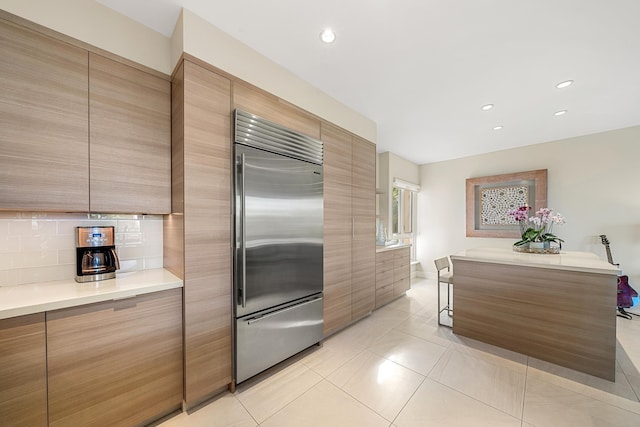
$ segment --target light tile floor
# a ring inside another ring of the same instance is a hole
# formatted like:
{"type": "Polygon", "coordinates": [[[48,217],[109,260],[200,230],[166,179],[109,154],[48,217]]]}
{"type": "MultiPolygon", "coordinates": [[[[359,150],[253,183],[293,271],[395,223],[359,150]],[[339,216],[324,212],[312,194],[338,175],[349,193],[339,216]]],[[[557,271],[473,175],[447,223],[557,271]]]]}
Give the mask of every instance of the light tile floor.
{"type": "Polygon", "coordinates": [[[321,347],[310,349],[257,378],[240,385],[234,394],[227,393],[190,414],[182,413],[161,423],[162,427],[188,426],[285,427],[321,426],[370,427],[452,426],[529,427],[640,426],[640,317],[630,321],[618,318],[618,341],[616,383],[610,382],[516,353],[453,335],[449,328],[438,327],[435,316],[437,295],[435,281],[416,279],[407,295],[376,311],[368,317],[326,340],[321,347]]]}

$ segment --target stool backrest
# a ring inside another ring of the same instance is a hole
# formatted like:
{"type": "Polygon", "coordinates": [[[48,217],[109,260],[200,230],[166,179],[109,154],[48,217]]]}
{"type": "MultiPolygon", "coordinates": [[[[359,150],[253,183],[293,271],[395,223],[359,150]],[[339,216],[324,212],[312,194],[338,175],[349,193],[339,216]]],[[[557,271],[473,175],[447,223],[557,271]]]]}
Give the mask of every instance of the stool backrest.
{"type": "Polygon", "coordinates": [[[445,268],[449,269],[450,265],[448,257],[443,257],[438,259],[434,260],[435,265],[437,270],[439,271],[445,268]]]}

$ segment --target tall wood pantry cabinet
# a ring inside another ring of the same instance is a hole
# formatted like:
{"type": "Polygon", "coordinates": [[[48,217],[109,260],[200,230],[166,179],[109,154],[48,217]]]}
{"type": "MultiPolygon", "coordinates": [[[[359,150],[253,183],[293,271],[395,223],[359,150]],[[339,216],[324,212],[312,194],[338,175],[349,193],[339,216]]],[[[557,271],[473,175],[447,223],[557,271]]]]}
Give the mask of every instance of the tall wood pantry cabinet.
{"type": "Polygon", "coordinates": [[[354,137],[335,126],[323,123],[321,139],[324,143],[324,216],[325,228],[324,243],[324,331],[326,336],[339,330],[372,311],[375,305],[375,149],[374,145],[358,137],[354,137]]]}
{"type": "Polygon", "coordinates": [[[164,266],[184,280],[184,401],[187,408],[195,406],[218,392],[232,382],[231,245],[231,81],[196,63],[186,59],[177,67],[172,84],[172,183],[172,214],[164,219],[164,266]]]}

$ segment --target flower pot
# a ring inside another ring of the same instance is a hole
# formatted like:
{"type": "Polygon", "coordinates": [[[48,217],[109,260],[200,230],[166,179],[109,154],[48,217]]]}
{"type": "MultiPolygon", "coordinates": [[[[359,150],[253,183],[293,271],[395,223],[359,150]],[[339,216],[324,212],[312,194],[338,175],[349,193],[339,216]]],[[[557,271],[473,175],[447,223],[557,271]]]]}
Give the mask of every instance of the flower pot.
{"type": "Polygon", "coordinates": [[[532,249],[536,249],[540,250],[545,249],[549,249],[550,247],[550,243],[549,241],[545,241],[543,242],[529,242],[529,248],[532,249]]]}

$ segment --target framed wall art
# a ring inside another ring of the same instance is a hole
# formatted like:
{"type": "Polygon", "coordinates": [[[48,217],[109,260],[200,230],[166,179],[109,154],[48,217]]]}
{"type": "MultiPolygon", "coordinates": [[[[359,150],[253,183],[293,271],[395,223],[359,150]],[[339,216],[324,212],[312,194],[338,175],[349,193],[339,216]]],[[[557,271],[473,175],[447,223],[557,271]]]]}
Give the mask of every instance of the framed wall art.
{"type": "Polygon", "coordinates": [[[532,207],[532,214],[538,209],[547,206],[547,169],[538,170],[467,179],[466,184],[466,237],[493,237],[516,238],[520,237],[519,227],[512,217],[508,215],[508,211],[526,204],[532,207]]]}

